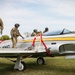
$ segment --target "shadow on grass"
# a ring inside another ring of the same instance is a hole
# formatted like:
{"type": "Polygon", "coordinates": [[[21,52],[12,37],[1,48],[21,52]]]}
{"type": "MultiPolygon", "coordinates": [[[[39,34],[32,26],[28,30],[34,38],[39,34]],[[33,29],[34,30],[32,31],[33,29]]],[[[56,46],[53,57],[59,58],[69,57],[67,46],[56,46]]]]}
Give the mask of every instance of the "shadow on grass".
{"type": "MultiPolygon", "coordinates": [[[[47,60],[47,63],[45,65],[38,65],[35,63],[35,60],[33,60],[31,61],[31,60],[28,61],[26,63],[27,70],[21,72],[16,70],[14,70],[14,65],[15,65],[14,63],[10,63],[10,62],[8,62],[6,63],[6,62],[2,62],[2,63],[0,62],[0,75],[18,75],[19,74],[20,75],[20,74],[23,74],[24,75],[23,73],[27,73],[27,74],[31,72],[34,72],[36,74],[36,71],[40,72],[41,71],[44,72],[44,71],[51,72],[52,71],[52,72],[57,72],[57,73],[68,73],[69,74],[69,73],[73,73],[73,74],[75,73],[75,67],[73,67],[73,65],[72,66],[68,64],[67,66],[65,65],[67,62],[64,61],[63,63],[61,63],[63,60],[60,62],[58,60],[55,60],[53,59],[51,61],[50,60],[47,60]],[[60,63],[58,64],[58,63],[60,63]],[[14,73],[12,74],[12,73],[14,73]],[[21,73],[19,74],[19,73],[21,73]],[[63,65],[62,65],[63,64],[63,65]]],[[[75,65],[74,65],[75,66],[75,65]]]]}
{"type": "Polygon", "coordinates": [[[56,71],[67,72],[71,71],[69,72],[74,72],[75,74],[75,68],[70,68],[72,67],[66,68],[66,66],[64,67],[57,65],[59,66],[51,65],[46,65],[48,64],[42,65],[37,65],[34,63],[29,63],[25,66],[27,66],[27,69],[40,70],[38,71],[43,70],[44,71],[45,70],[50,71],[51,70],[56,71]]]}
{"type": "MultiPolygon", "coordinates": [[[[50,71],[58,72],[58,73],[68,73],[69,74],[69,73],[75,73],[75,67],[74,67],[75,65],[71,65],[71,64],[69,64],[71,62],[64,60],[61,59],[61,60],[54,60],[53,58],[51,61],[49,60],[49,62],[46,64],[45,65],[37,65],[37,64],[35,64],[35,62],[28,62],[27,65],[26,65],[28,69],[31,69],[36,71],[38,70],[38,71],[47,71],[50,72],[50,71]],[[63,61],[65,61],[63,62],[63,61]],[[61,60],[62,60],[62,61],[61,60]],[[60,62],[59,62],[60,61],[60,62]],[[61,62],[62,62],[62,63],[61,62]],[[68,64],[68,65],[67,65],[68,64]]],[[[72,62],[72,64],[75,64],[72,62]]]]}

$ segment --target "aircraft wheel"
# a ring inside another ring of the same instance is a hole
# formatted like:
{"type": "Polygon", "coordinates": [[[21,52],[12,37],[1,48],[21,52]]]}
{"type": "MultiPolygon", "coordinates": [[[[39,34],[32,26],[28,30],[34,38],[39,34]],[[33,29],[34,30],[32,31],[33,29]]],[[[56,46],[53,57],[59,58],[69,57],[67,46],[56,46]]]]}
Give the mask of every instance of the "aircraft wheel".
{"type": "Polygon", "coordinates": [[[43,58],[41,57],[40,56],[37,60],[37,64],[40,65],[46,64],[45,63],[45,62],[43,58]]]}
{"type": "Polygon", "coordinates": [[[18,69],[20,71],[22,71],[26,69],[26,64],[23,62],[22,61],[18,69]]]}

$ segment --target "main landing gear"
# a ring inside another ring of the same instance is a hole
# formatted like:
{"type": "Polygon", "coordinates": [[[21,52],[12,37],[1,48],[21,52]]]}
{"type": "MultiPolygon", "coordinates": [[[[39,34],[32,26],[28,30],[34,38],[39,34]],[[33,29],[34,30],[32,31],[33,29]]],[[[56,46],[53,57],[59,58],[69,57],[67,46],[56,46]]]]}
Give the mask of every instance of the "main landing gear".
{"type": "Polygon", "coordinates": [[[37,64],[40,65],[44,65],[45,64],[45,60],[41,57],[40,56],[37,60],[37,64]]]}
{"type": "MultiPolygon", "coordinates": [[[[22,60],[22,57],[20,56],[18,56],[15,64],[14,69],[21,71],[25,70],[26,68],[26,64],[20,60],[22,60]]],[[[43,58],[41,57],[40,56],[37,60],[37,64],[40,65],[46,64],[45,63],[45,62],[43,58]]]]}

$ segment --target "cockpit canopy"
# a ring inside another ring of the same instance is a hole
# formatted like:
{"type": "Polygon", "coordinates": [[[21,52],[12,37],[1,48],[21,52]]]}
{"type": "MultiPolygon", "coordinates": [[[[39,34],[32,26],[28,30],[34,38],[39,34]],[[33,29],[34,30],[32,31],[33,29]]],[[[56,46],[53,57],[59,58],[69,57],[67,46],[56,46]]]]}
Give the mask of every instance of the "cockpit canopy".
{"type": "Polygon", "coordinates": [[[51,36],[58,35],[62,35],[66,34],[75,33],[69,30],[64,28],[64,29],[56,31],[49,32],[43,33],[43,36],[51,36]]]}

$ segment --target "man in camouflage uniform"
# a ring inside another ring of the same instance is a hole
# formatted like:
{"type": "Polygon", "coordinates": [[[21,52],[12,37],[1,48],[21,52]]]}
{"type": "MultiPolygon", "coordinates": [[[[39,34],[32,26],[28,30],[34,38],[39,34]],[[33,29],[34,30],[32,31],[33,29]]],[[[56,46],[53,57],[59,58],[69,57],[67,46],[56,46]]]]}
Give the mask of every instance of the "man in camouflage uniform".
{"type": "Polygon", "coordinates": [[[19,24],[15,24],[15,27],[11,29],[11,33],[10,31],[11,35],[12,44],[12,48],[16,48],[17,40],[17,39],[19,36],[23,38],[24,40],[24,38],[20,33],[18,29],[18,28],[20,25],[19,24]]]}
{"type": "Polygon", "coordinates": [[[0,17],[0,32],[1,36],[4,28],[2,19],[0,17]]]}
{"type": "Polygon", "coordinates": [[[37,29],[34,29],[31,35],[31,36],[35,36],[37,33],[37,29]]]}
{"type": "Polygon", "coordinates": [[[36,36],[36,35],[41,33],[41,31],[39,31],[36,29],[34,29],[31,35],[32,36],[36,36]]]}

